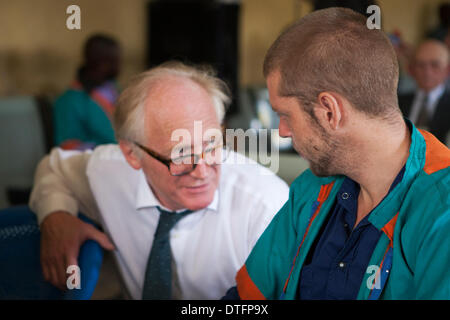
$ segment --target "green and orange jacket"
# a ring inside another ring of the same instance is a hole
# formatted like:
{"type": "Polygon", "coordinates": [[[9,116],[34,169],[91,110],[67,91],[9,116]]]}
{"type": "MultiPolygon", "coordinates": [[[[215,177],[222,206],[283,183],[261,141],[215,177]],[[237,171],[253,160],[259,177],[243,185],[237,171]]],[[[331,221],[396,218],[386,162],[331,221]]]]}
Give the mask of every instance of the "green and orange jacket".
{"type": "MultiPolygon", "coordinates": [[[[409,123],[412,141],[403,179],[371,213],[368,220],[383,232],[372,255],[358,294],[357,299],[450,299],[450,150],[431,134],[425,131],[419,130],[409,123]]],[[[277,214],[260,238],[243,266],[238,272],[236,277],[238,292],[241,299],[296,299],[299,279],[303,263],[327,215],[331,213],[333,205],[344,178],[340,176],[321,178],[317,177],[307,170],[291,184],[289,199],[277,214]]]]}

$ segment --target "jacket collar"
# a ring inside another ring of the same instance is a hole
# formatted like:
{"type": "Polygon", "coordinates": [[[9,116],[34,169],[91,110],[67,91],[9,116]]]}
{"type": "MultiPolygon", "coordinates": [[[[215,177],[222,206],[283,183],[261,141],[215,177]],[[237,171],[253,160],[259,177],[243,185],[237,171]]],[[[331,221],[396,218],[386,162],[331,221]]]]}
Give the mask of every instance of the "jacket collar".
{"type": "Polygon", "coordinates": [[[401,181],[386,197],[374,210],[369,217],[369,221],[376,227],[381,230],[399,211],[408,190],[424,166],[425,160],[426,145],[423,137],[417,129],[409,120],[405,119],[407,125],[411,133],[411,143],[409,151],[409,155],[405,167],[405,172],[401,181]]]}

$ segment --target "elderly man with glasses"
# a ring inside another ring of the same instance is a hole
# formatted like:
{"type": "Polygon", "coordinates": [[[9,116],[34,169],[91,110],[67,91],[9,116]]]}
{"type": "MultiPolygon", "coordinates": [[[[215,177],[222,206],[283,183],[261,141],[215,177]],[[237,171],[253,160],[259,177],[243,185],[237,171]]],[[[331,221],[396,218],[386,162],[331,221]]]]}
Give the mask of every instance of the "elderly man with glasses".
{"type": "Polygon", "coordinates": [[[223,147],[223,139],[219,136],[225,106],[229,101],[224,83],[206,71],[171,62],[152,69],[135,77],[121,95],[114,116],[115,132],[119,145],[100,146],[93,151],[81,152],[54,150],[38,165],[30,205],[37,214],[42,233],[41,260],[45,279],[62,288],[66,286],[66,267],[76,264],[80,246],[87,239],[95,239],[106,249],[112,250],[128,292],[133,299],[218,299],[234,284],[234,276],[247,257],[262,232],[288,198],[288,186],[267,169],[223,147]],[[77,212],[83,212],[101,225],[105,234],[76,218],[77,212]],[[174,139],[177,130],[186,133],[192,140],[174,139]]]}

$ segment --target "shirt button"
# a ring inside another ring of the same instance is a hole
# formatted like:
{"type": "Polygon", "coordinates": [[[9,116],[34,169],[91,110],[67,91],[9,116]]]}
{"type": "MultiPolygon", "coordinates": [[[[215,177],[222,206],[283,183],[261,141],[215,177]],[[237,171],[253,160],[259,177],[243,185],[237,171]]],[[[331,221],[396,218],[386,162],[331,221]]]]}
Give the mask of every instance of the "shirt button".
{"type": "Polygon", "coordinates": [[[345,267],[345,263],[344,262],[340,262],[339,265],[340,268],[344,268],[345,267]]]}
{"type": "Polygon", "coordinates": [[[341,197],[343,197],[341,198],[345,200],[349,198],[349,194],[347,192],[343,192],[345,193],[342,193],[341,197]]]}
{"type": "Polygon", "coordinates": [[[344,225],[345,228],[348,228],[349,225],[346,223],[344,225]]]}

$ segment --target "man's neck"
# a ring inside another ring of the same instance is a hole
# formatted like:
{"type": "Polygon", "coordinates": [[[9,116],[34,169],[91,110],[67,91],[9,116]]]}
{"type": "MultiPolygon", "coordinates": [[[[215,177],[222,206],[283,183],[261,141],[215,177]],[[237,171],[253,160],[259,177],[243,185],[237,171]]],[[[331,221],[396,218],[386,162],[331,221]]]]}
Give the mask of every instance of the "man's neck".
{"type": "Polygon", "coordinates": [[[347,176],[360,184],[360,191],[358,199],[358,211],[355,226],[380,203],[387,194],[390,187],[408,159],[411,140],[409,129],[402,118],[396,125],[384,125],[380,126],[375,124],[365,130],[367,134],[362,136],[361,143],[358,154],[352,162],[355,169],[348,173],[347,176]]]}
{"type": "Polygon", "coordinates": [[[88,92],[89,93],[94,89],[102,84],[107,80],[105,76],[102,74],[92,69],[85,67],[81,67],[78,71],[77,77],[78,81],[80,81],[83,86],[84,90],[88,92]]]}

